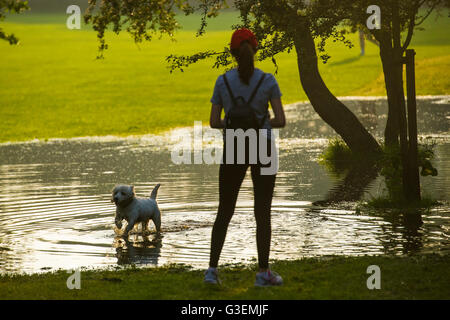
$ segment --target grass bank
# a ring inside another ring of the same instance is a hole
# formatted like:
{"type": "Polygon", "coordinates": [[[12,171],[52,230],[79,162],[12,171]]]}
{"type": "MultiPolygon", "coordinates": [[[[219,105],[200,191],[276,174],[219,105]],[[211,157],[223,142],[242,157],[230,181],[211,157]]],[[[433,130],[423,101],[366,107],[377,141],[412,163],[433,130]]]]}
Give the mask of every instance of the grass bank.
{"type": "Polygon", "coordinates": [[[0,276],[0,299],[175,299],[298,299],[450,299],[450,256],[426,255],[406,257],[365,256],[361,257],[335,257],[321,260],[310,258],[294,261],[275,261],[271,267],[283,276],[285,283],[282,287],[258,288],[253,287],[255,267],[229,266],[221,269],[220,275],[223,282],[221,286],[213,286],[202,283],[203,272],[176,265],[154,268],[130,268],[123,270],[81,270],[81,290],[69,290],[66,286],[66,281],[69,275],[64,271],[43,274],[4,276],[0,276]],[[366,269],[371,265],[380,266],[381,278],[381,289],[368,290],[366,282],[369,276],[366,269]]]}
{"type": "MultiPolygon", "coordinates": [[[[2,24],[2,28],[17,35],[21,41],[18,46],[10,46],[4,41],[0,41],[0,132],[0,142],[53,138],[64,138],[84,136],[113,135],[125,136],[160,132],[175,127],[193,125],[194,120],[209,121],[210,101],[215,80],[224,70],[211,69],[212,61],[201,62],[188,68],[183,72],[168,73],[165,57],[171,54],[190,54],[207,49],[220,50],[229,44],[231,25],[238,21],[235,13],[230,12],[211,20],[209,31],[205,36],[196,38],[195,33],[200,21],[199,16],[193,16],[180,21],[184,28],[175,35],[176,43],[164,38],[137,46],[128,34],[107,33],[106,37],[110,48],[106,53],[106,60],[96,60],[98,42],[95,32],[89,27],[83,25],[81,30],[68,30],[65,24],[68,15],[28,14],[8,17],[2,24]]],[[[357,34],[350,36],[356,47],[349,49],[340,43],[329,42],[327,53],[333,57],[328,63],[319,67],[325,82],[336,96],[359,95],[385,95],[378,48],[370,43],[366,43],[366,56],[360,57],[357,34]]],[[[431,16],[425,26],[425,31],[416,31],[412,45],[417,51],[417,94],[450,94],[449,77],[444,76],[450,72],[450,38],[447,31],[450,25],[449,19],[442,18],[436,21],[431,16]]],[[[279,68],[276,76],[283,94],[284,104],[307,99],[300,85],[295,52],[279,54],[277,61],[279,68]]],[[[274,73],[275,69],[271,61],[256,64],[267,72],[274,73]]]]}

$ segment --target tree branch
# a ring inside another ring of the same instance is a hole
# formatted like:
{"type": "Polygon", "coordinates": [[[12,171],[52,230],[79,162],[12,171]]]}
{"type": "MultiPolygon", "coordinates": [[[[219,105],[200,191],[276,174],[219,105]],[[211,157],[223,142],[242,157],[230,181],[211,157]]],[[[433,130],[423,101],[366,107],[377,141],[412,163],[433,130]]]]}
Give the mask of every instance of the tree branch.
{"type": "Polygon", "coordinates": [[[416,1],[416,5],[414,5],[411,9],[409,16],[409,20],[408,31],[406,38],[403,44],[401,50],[402,55],[408,47],[411,41],[414,31],[416,15],[421,5],[420,1],[416,1]]]}
{"type": "MultiPolygon", "coordinates": [[[[5,19],[7,13],[14,13],[19,14],[29,9],[27,1],[17,0],[0,0],[0,21],[5,19]]],[[[19,39],[13,34],[6,34],[0,27],[0,40],[5,40],[9,42],[9,44],[14,45],[19,43],[19,39]]]]}
{"type": "MultiPolygon", "coordinates": [[[[415,23],[415,26],[418,26],[422,24],[428,17],[436,7],[439,2],[437,1],[435,1],[429,9],[428,11],[419,22],[415,23]]],[[[423,1],[422,4],[423,6],[423,3],[426,1],[423,1]]]]}

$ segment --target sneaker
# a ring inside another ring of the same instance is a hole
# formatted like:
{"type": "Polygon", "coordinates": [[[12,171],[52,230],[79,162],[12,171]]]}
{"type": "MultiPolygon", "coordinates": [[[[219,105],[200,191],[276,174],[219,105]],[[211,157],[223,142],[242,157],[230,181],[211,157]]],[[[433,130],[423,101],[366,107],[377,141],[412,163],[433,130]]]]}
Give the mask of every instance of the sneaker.
{"type": "Polygon", "coordinates": [[[205,271],[204,283],[215,284],[220,284],[220,279],[219,281],[217,269],[214,268],[210,268],[205,271]]]}
{"type": "Polygon", "coordinates": [[[281,276],[275,272],[269,270],[265,272],[260,272],[256,274],[255,286],[261,287],[272,286],[278,286],[283,284],[283,281],[281,276]]]}

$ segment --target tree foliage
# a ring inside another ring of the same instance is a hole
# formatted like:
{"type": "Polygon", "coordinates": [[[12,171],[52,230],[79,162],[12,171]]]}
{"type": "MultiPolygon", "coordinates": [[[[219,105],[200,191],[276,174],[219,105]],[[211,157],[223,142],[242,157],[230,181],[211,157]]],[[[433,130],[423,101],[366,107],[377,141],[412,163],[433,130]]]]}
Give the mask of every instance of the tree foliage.
{"type": "MultiPolygon", "coordinates": [[[[0,0],[0,21],[4,20],[7,14],[14,13],[20,13],[24,11],[29,9],[27,1],[17,0],[0,0]]],[[[8,41],[11,45],[19,43],[19,39],[13,34],[9,34],[4,31],[0,27],[0,39],[8,41]]]]}
{"type": "Polygon", "coordinates": [[[318,5],[311,8],[327,17],[334,17],[331,22],[334,26],[341,22],[345,26],[350,28],[346,31],[353,32],[357,28],[363,28],[365,32],[373,35],[376,40],[380,41],[390,38],[392,42],[394,38],[399,37],[401,33],[407,32],[401,45],[402,53],[406,50],[410,43],[415,29],[425,21],[434,10],[439,10],[447,6],[448,8],[448,0],[379,0],[375,1],[371,0],[360,0],[356,1],[344,0],[332,0],[328,1],[318,1],[318,5]],[[381,10],[381,29],[369,29],[365,26],[368,15],[366,10],[369,6],[374,4],[379,6],[381,10]]]}
{"type": "MultiPolygon", "coordinates": [[[[325,64],[330,57],[325,51],[326,41],[341,41],[349,47],[353,46],[346,34],[355,32],[357,28],[361,28],[378,40],[384,37],[392,39],[394,29],[392,7],[396,0],[318,0],[235,0],[232,5],[239,11],[240,22],[232,28],[248,27],[254,31],[260,44],[257,60],[271,59],[276,66],[275,56],[281,52],[291,51],[294,45],[294,38],[299,29],[299,25],[306,26],[318,42],[317,47],[320,57],[325,64]],[[366,11],[367,7],[374,4],[381,8],[381,30],[369,30],[365,27],[368,15],[366,11]]],[[[91,22],[97,32],[100,43],[98,56],[102,57],[107,46],[103,35],[110,24],[114,32],[119,33],[124,27],[133,36],[135,41],[150,40],[155,33],[166,34],[172,37],[179,27],[176,14],[180,11],[186,15],[196,12],[201,14],[197,36],[203,35],[206,31],[208,19],[216,17],[222,9],[230,7],[226,0],[203,0],[192,2],[177,0],[104,0],[98,5],[96,0],[90,0],[88,12],[84,19],[87,23],[91,22]]],[[[407,48],[411,40],[414,29],[424,21],[434,9],[449,5],[449,0],[403,0],[399,2],[399,32],[408,32],[402,46],[403,51],[407,48]]],[[[220,51],[204,51],[189,55],[171,55],[167,58],[171,72],[176,69],[184,70],[188,65],[207,58],[216,58],[213,67],[227,66],[232,63],[231,55],[227,47],[220,51]]]]}
{"type": "Polygon", "coordinates": [[[194,12],[194,7],[190,5],[187,1],[175,0],[103,0],[98,5],[97,0],[89,0],[89,6],[84,17],[85,23],[92,23],[93,27],[97,34],[100,43],[99,48],[99,57],[103,57],[103,53],[108,47],[105,41],[105,32],[110,24],[112,27],[112,31],[118,34],[124,29],[133,36],[135,42],[140,44],[143,40],[150,41],[156,33],[166,34],[173,38],[174,33],[179,27],[176,17],[176,9],[180,10],[187,15],[194,12]]]}

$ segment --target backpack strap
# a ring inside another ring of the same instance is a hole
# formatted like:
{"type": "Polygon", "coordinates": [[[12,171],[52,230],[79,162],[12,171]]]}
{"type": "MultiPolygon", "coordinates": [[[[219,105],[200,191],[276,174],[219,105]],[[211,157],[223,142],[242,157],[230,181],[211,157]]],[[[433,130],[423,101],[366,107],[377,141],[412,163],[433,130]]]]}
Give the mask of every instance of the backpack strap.
{"type": "Polygon", "coordinates": [[[256,93],[263,81],[265,77],[265,73],[264,72],[260,79],[250,97],[248,101],[246,102],[249,104],[250,104],[256,94],[256,93]]]}
{"type": "MultiPolygon", "coordinates": [[[[247,102],[247,104],[250,104],[256,94],[256,93],[263,81],[265,77],[265,73],[264,72],[260,79],[247,102]]],[[[237,105],[236,100],[232,92],[231,88],[227,79],[226,74],[223,74],[223,78],[228,91],[230,95],[232,101],[235,106],[237,105]]]]}
{"type": "MultiPolygon", "coordinates": [[[[256,94],[257,91],[262,83],[264,79],[266,74],[264,73],[263,73],[260,79],[250,97],[247,103],[250,107],[250,104],[256,94]]],[[[255,114],[254,113],[254,118],[260,128],[261,128],[265,121],[267,117],[268,109],[267,109],[265,114],[264,117],[261,122],[259,121],[258,120],[255,114]]]]}
{"type": "Polygon", "coordinates": [[[237,105],[236,100],[233,94],[230,86],[227,79],[226,74],[223,74],[223,78],[229,94],[234,105],[235,106],[237,105]]]}

